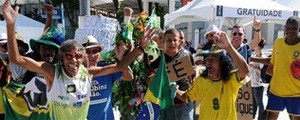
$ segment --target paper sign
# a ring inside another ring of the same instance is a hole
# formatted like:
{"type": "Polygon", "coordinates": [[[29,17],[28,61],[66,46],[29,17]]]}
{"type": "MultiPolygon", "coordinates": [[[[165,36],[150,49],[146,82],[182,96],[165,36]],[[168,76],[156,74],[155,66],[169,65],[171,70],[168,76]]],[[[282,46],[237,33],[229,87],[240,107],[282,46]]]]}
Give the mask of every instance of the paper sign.
{"type": "Polygon", "coordinates": [[[190,61],[188,56],[184,56],[186,57],[183,57],[177,60],[175,60],[167,64],[167,70],[168,76],[170,81],[174,82],[182,79],[195,73],[193,69],[193,67],[191,61],[190,61]]]}
{"type": "Polygon", "coordinates": [[[84,24],[82,28],[78,28],[75,33],[75,40],[82,44],[86,36],[91,35],[95,37],[102,46],[104,46],[104,52],[106,52],[113,49],[114,48],[113,43],[117,32],[118,26],[119,25],[117,20],[116,19],[103,16],[85,16],[84,20],[84,24]]]}
{"type": "Polygon", "coordinates": [[[248,82],[248,83],[244,85],[244,86],[239,89],[238,96],[236,103],[236,108],[238,116],[238,119],[241,120],[252,120],[253,116],[253,101],[251,82],[248,82]]]}

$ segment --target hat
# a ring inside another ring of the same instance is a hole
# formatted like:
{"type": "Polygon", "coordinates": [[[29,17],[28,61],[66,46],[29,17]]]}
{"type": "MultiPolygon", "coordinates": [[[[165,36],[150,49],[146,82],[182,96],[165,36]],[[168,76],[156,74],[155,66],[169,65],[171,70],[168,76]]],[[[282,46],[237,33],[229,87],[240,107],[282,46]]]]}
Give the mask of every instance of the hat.
{"type": "Polygon", "coordinates": [[[199,61],[203,61],[204,59],[204,57],[200,55],[197,55],[193,57],[194,61],[195,62],[199,61]]]}
{"type": "Polygon", "coordinates": [[[212,55],[212,54],[221,56],[226,57],[227,57],[227,53],[224,49],[220,49],[220,48],[214,45],[213,44],[210,50],[201,51],[203,52],[201,54],[205,56],[212,55]]]}
{"type": "Polygon", "coordinates": [[[294,61],[293,61],[290,67],[291,71],[292,71],[292,75],[297,79],[299,79],[300,77],[300,60],[299,59],[294,61]]]}
{"type": "Polygon", "coordinates": [[[52,46],[58,49],[60,48],[60,44],[64,41],[64,35],[60,32],[59,31],[57,28],[53,27],[49,27],[49,28],[45,30],[41,37],[37,40],[33,39],[30,39],[30,46],[33,51],[37,51],[36,45],[41,44],[52,46]]]}
{"type": "Polygon", "coordinates": [[[206,29],[206,33],[204,35],[205,40],[206,39],[208,34],[212,32],[216,32],[221,31],[217,28],[218,27],[212,24],[206,29]]]}
{"type": "MultiPolygon", "coordinates": [[[[16,36],[18,46],[22,46],[20,47],[24,48],[24,49],[26,53],[29,49],[29,47],[27,43],[25,43],[23,37],[21,36],[17,33],[15,33],[15,38],[16,36]]],[[[7,49],[7,43],[4,44],[4,49],[8,50],[7,49]]]]}
{"type": "Polygon", "coordinates": [[[6,43],[7,41],[7,33],[0,33],[0,44],[6,43]]]}
{"type": "Polygon", "coordinates": [[[84,40],[82,46],[86,48],[86,49],[94,47],[99,47],[101,51],[102,49],[103,51],[103,48],[99,43],[95,37],[91,35],[88,35],[84,40]]]}

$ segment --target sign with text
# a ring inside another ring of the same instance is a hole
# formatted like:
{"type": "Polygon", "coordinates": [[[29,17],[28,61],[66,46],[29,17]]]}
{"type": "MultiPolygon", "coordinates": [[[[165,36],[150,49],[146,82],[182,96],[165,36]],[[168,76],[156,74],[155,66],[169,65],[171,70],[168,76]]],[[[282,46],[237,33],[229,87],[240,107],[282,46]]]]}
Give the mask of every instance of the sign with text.
{"type": "MultiPolygon", "coordinates": [[[[225,17],[242,18],[253,18],[253,16],[255,16],[260,19],[272,19],[285,20],[289,17],[294,15],[293,11],[285,10],[274,10],[254,8],[247,8],[239,7],[241,8],[229,7],[223,6],[218,6],[218,8],[220,8],[222,7],[222,11],[221,11],[223,16],[225,17]]],[[[219,10],[220,9],[216,10],[219,11],[219,10]]]]}
{"type": "Polygon", "coordinates": [[[248,82],[248,83],[244,85],[244,86],[239,89],[238,96],[236,103],[236,108],[238,116],[238,119],[241,120],[252,120],[253,116],[253,101],[251,82],[248,82]]]}
{"type": "Polygon", "coordinates": [[[168,76],[170,81],[174,82],[182,79],[195,73],[193,69],[193,67],[191,61],[190,61],[188,56],[184,56],[186,57],[183,57],[177,60],[175,60],[167,64],[167,70],[168,76]]]}
{"type": "MultiPolygon", "coordinates": [[[[61,19],[62,17],[62,9],[59,7],[55,7],[53,12],[52,19],[61,19]]],[[[43,18],[47,18],[47,14],[46,13],[42,11],[41,13],[41,17],[43,18]]]]}
{"type": "Polygon", "coordinates": [[[102,46],[104,46],[104,52],[106,52],[113,49],[115,47],[111,45],[113,44],[117,32],[118,26],[119,25],[117,20],[116,19],[103,16],[85,16],[84,20],[84,24],[82,28],[78,28],[75,33],[75,40],[79,42],[79,43],[83,43],[86,36],[91,35],[95,37],[102,46]]]}

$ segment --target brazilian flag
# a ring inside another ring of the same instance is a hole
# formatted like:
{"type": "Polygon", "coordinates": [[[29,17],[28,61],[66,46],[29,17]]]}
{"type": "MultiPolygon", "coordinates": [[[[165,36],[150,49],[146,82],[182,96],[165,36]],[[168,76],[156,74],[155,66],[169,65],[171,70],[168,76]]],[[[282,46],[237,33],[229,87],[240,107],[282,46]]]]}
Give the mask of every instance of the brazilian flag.
{"type": "Polygon", "coordinates": [[[172,92],[170,88],[170,82],[167,73],[166,68],[165,57],[163,52],[161,50],[160,64],[158,69],[153,79],[149,85],[146,93],[144,98],[144,102],[141,106],[139,113],[136,118],[138,120],[157,120],[159,116],[160,110],[163,110],[168,108],[174,106],[174,102],[172,92]]]}
{"type": "Polygon", "coordinates": [[[44,120],[49,120],[50,118],[48,112],[48,110],[42,111],[44,110],[34,111],[30,110],[24,98],[20,93],[24,87],[25,85],[21,83],[18,83],[14,81],[10,81],[10,83],[6,86],[2,88],[2,92],[3,96],[2,97],[5,113],[5,119],[8,120],[39,120],[37,119],[44,120]]]}

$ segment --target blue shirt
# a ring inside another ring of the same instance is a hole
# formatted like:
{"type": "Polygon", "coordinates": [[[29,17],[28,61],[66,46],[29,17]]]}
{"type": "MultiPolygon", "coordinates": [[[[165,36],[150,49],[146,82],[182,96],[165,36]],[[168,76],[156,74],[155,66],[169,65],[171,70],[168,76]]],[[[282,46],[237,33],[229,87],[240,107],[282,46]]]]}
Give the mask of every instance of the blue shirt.
{"type": "MultiPolygon", "coordinates": [[[[103,76],[94,77],[92,81],[91,82],[91,91],[90,104],[88,114],[88,120],[114,120],[114,116],[112,108],[112,92],[113,82],[116,80],[120,79],[122,75],[122,72],[116,72],[118,73],[114,73],[103,76]]],[[[101,65],[99,62],[98,66],[104,66],[106,65],[101,65]]]]}

